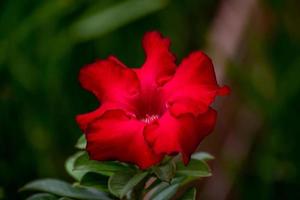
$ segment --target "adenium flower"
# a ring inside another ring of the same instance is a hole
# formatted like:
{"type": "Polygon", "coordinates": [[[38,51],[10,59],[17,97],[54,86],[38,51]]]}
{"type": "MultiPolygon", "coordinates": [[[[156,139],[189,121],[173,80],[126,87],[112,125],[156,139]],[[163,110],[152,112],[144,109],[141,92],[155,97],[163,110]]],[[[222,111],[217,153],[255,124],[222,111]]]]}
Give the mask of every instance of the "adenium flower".
{"type": "Polygon", "coordinates": [[[212,132],[216,121],[216,111],[210,107],[217,95],[225,95],[229,93],[228,87],[219,87],[217,83],[212,62],[209,57],[200,51],[196,51],[183,60],[177,68],[175,61],[175,56],[169,51],[170,40],[161,36],[159,32],[147,32],[143,39],[143,46],[146,56],[145,62],[141,68],[130,69],[115,57],[111,56],[104,60],[99,60],[80,69],[79,80],[83,88],[93,93],[101,104],[95,111],[77,116],[76,120],[86,137],[87,143],[87,150],[92,160],[115,160],[137,164],[141,169],[145,169],[160,162],[165,155],[174,155],[181,152],[184,164],[188,163],[191,155],[205,136],[212,132]]]}

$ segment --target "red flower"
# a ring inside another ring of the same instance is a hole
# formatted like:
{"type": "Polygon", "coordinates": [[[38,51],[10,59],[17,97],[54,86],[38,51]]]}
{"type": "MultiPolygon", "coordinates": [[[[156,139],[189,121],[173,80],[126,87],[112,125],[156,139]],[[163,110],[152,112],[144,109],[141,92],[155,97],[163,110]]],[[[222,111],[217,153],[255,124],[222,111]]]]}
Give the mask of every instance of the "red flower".
{"type": "Polygon", "coordinates": [[[230,90],[226,87],[218,87],[216,80],[212,62],[204,53],[198,51],[191,54],[176,69],[175,58],[169,50],[170,40],[162,37],[158,32],[149,32],[144,36],[143,45],[146,55],[146,61],[140,69],[129,69],[116,58],[111,56],[105,60],[100,60],[81,69],[79,77],[80,82],[84,88],[90,91],[97,97],[101,104],[95,111],[77,116],[76,121],[86,135],[87,143],[87,150],[91,158],[95,160],[117,160],[136,164],[143,169],[147,168],[159,162],[165,154],[172,155],[178,153],[182,154],[184,163],[188,163],[191,155],[196,149],[201,140],[211,132],[216,120],[216,111],[210,107],[217,95],[226,95],[230,90]]]}

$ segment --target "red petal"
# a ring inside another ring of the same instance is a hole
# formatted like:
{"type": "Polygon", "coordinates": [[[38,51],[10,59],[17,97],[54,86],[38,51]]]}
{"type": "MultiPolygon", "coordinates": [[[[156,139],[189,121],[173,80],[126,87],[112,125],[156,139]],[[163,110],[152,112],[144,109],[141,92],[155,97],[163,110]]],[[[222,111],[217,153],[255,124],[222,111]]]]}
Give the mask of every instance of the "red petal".
{"type": "Polygon", "coordinates": [[[144,130],[144,135],[147,141],[157,154],[167,154],[171,155],[175,153],[182,153],[184,163],[187,164],[189,161],[191,154],[195,151],[197,147],[204,137],[208,135],[213,129],[216,121],[216,111],[210,108],[204,113],[200,114],[197,118],[190,114],[186,114],[175,117],[167,111],[157,122],[155,122],[146,126],[144,130]]]}
{"type": "Polygon", "coordinates": [[[111,110],[105,112],[101,117],[95,120],[90,124],[86,130],[87,146],[87,150],[89,153],[91,159],[98,160],[116,160],[133,163],[139,166],[141,169],[145,169],[157,163],[161,160],[161,156],[155,155],[146,143],[143,135],[144,123],[141,122],[129,116],[127,116],[125,112],[121,110],[111,110]]]}
{"type": "Polygon", "coordinates": [[[142,85],[142,88],[155,88],[164,84],[170,79],[175,72],[176,68],[175,59],[174,55],[170,51],[170,40],[167,38],[163,38],[159,32],[150,32],[146,33],[143,39],[143,47],[145,51],[146,56],[146,60],[144,64],[141,69],[136,69],[138,75],[142,85]]]}
{"type": "Polygon", "coordinates": [[[107,110],[112,109],[121,109],[132,112],[135,112],[135,104],[140,88],[139,80],[136,74],[133,70],[127,68],[119,61],[115,57],[110,57],[107,59],[98,61],[85,67],[80,70],[79,79],[82,87],[92,92],[98,99],[102,104],[100,108],[93,112],[82,115],[77,116],[77,121],[83,130],[86,128],[87,124],[107,110]]]}
{"type": "Polygon", "coordinates": [[[90,123],[94,120],[102,115],[105,111],[109,110],[113,110],[120,107],[121,106],[117,103],[111,102],[104,102],[100,107],[93,111],[85,114],[81,114],[76,116],[76,121],[83,132],[84,132],[88,125],[90,123]]]}
{"type": "Polygon", "coordinates": [[[169,104],[171,113],[176,116],[186,113],[193,113],[195,116],[206,111],[211,103],[213,102],[216,95],[221,94],[225,95],[228,91],[219,87],[217,83],[213,66],[212,62],[208,56],[201,52],[194,52],[183,61],[177,70],[172,80],[171,80],[164,86],[163,90],[165,99],[169,104]]]}
{"type": "Polygon", "coordinates": [[[101,60],[87,66],[81,69],[79,76],[80,82],[84,88],[92,92],[97,96],[99,100],[103,101],[107,101],[120,102],[122,105],[130,107],[129,102],[139,91],[139,81],[134,71],[125,67],[123,64],[114,57],[110,57],[105,60],[101,60]]]}

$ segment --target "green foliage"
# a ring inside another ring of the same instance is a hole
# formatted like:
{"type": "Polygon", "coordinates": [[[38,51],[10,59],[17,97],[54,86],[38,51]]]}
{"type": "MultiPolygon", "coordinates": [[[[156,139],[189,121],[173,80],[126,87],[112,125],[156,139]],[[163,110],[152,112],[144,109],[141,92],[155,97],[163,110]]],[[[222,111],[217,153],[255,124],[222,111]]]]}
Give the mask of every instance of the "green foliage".
{"type": "Polygon", "coordinates": [[[182,163],[178,163],[177,166],[176,174],[178,175],[182,175],[190,177],[207,177],[211,176],[211,173],[208,165],[202,160],[193,160],[193,158],[187,166],[186,166],[182,163]]]}
{"type": "Polygon", "coordinates": [[[76,144],[75,147],[79,149],[85,149],[87,144],[85,137],[85,135],[83,135],[78,138],[80,139],[78,139],[76,144]]]}
{"type": "Polygon", "coordinates": [[[128,168],[129,170],[130,166],[116,161],[105,161],[101,162],[93,160],[90,160],[88,154],[86,153],[84,153],[78,157],[75,161],[73,170],[76,171],[91,172],[98,173],[103,175],[110,176],[114,174],[114,172],[127,170],[128,168]]]}
{"type": "Polygon", "coordinates": [[[154,172],[157,177],[161,180],[163,181],[170,182],[174,176],[176,171],[176,164],[172,161],[170,161],[166,163],[161,165],[162,166],[158,166],[154,168],[154,172]]]}
{"type": "Polygon", "coordinates": [[[126,196],[127,194],[139,185],[143,187],[141,188],[140,188],[142,191],[145,181],[145,180],[148,174],[148,172],[141,172],[137,173],[130,179],[128,181],[123,187],[121,191],[120,192],[120,198],[122,198],[126,196]],[[142,184],[142,185],[139,184],[143,183],[142,184]]]}
{"type": "Polygon", "coordinates": [[[73,177],[75,180],[79,181],[86,172],[87,171],[79,170],[74,170],[74,165],[76,160],[81,156],[85,154],[85,152],[83,151],[79,151],[81,152],[78,152],[73,155],[66,160],[65,164],[65,168],[69,175],[73,177]]]}
{"type": "Polygon", "coordinates": [[[46,192],[54,194],[60,196],[73,198],[87,200],[87,199],[92,200],[109,200],[108,196],[104,193],[100,191],[90,188],[76,187],[62,181],[53,179],[44,179],[42,180],[38,180],[31,182],[27,184],[22,188],[21,187],[21,191],[31,190],[36,191],[46,192]]]}
{"type": "Polygon", "coordinates": [[[110,177],[108,184],[110,192],[116,196],[122,199],[139,184],[145,179],[148,174],[148,172],[144,172],[126,171],[119,171],[110,177]]]}
{"type": "Polygon", "coordinates": [[[154,200],[162,200],[160,199],[168,200],[172,198],[176,193],[179,187],[179,183],[175,183],[177,184],[173,184],[169,185],[163,189],[161,190],[159,191],[161,192],[155,193],[157,194],[150,199],[154,200]]]}
{"type": "MultiPolygon", "coordinates": [[[[204,152],[196,153],[193,155],[189,165],[184,166],[181,161],[170,158],[167,159],[159,165],[144,171],[140,170],[136,167],[120,162],[104,161],[102,162],[90,160],[86,152],[80,150],[66,161],[66,169],[70,175],[74,178],[76,182],[73,186],[65,182],[53,179],[46,179],[34,181],[25,185],[20,191],[32,190],[36,191],[50,193],[48,194],[36,194],[30,197],[32,199],[57,199],[61,197],[81,199],[108,199],[113,196],[122,199],[134,200],[143,198],[145,195],[151,200],[167,200],[173,198],[180,188],[199,178],[210,176],[210,170],[208,166],[205,162],[206,159],[212,159],[212,156],[204,152]],[[153,178],[158,181],[149,181],[153,178]]],[[[194,190],[189,190],[181,197],[185,199],[193,199],[195,192],[194,190]]]]}
{"type": "Polygon", "coordinates": [[[173,179],[172,179],[170,183],[162,182],[161,182],[157,185],[149,192],[150,194],[150,199],[153,200],[165,199],[167,200],[172,198],[176,193],[180,186],[181,185],[179,184],[183,182],[185,178],[181,177],[177,177],[173,179]]]}
{"type": "Polygon", "coordinates": [[[85,186],[95,188],[99,190],[104,192],[109,193],[108,184],[109,177],[97,173],[89,172],[85,174],[84,175],[79,182],[79,184],[85,186]]]}
{"type": "Polygon", "coordinates": [[[55,196],[50,194],[44,193],[37,193],[39,194],[35,194],[26,199],[27,200],[56,200],[59,199],[55,196]]]}
{"type": "Polygon", "coordinates": [[[199,160],[204,160],[202,161],[210,160],[214,159],[214,157],[208,153],[204,152],[198,152],[194,153],[191,157],[192,159],[199,160]]]}

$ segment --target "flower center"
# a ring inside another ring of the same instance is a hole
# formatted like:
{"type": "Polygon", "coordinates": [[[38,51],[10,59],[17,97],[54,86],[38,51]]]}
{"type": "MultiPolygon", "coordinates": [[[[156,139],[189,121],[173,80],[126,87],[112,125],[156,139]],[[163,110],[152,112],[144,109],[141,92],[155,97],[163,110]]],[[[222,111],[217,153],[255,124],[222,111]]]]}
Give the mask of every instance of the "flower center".
{"type": "Polygon", "coordinates": [[[159,116],[157,115],[150,115],[146,114],[145,118],[143,118],[140,120],[148,124],[149,124],[154,121],[157,120],[158,120],[159,116]]]}
{"type": "Polygon", "coordinates": [[[137,119],[147,124],[149,124],[155,121],[159,120],[159,118],[163,115],[167,108],[163,99],[162,96],[161,90],[157,88],[147,88],[142,90],[136,102],[135,106],[136,110],[135,109],[136,112],[134,113],[137,119]]]}

